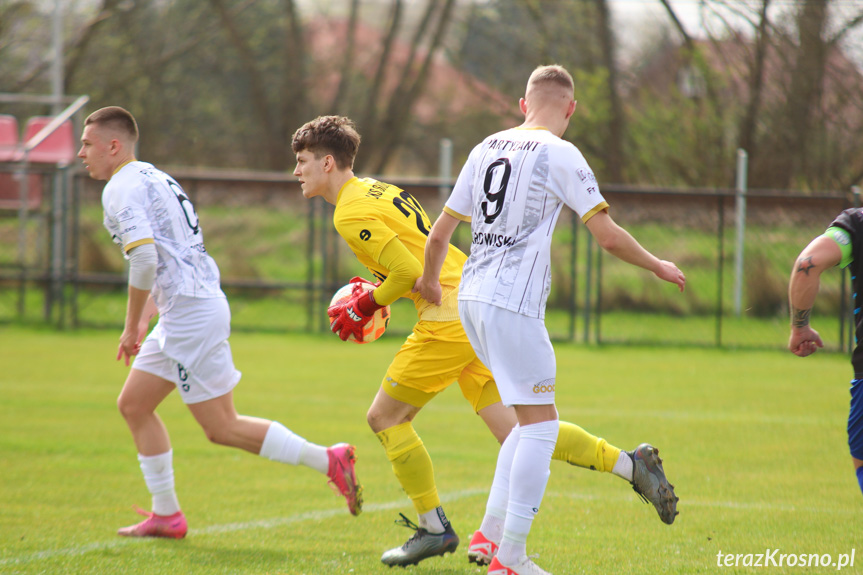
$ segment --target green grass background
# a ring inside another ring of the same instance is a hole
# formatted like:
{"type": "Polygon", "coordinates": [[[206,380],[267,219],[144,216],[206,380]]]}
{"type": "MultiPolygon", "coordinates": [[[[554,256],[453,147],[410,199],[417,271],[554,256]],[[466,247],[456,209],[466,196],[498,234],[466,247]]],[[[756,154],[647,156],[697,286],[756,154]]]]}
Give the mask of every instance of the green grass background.
{"type": "MultiPolygon", "coordinates": [[[[231,339],[237,366],[245,375],[234,396],[239,412],[274,419],[317,444],[350,441],[358,446],[358,474],[365,488],[365,513],[354,519],[316,471],[282,465],[242,452],[209,444],[178,397],[170,397],[159,410],[173,437],[177,489],[191,528],[185,541],[132,540],[116,537],[116,528],[138,521],[130,506],[150,506],[131,439],[114,403],[128,369],[115,360],[117,331],[59,332],[19,327],[0,328],[0,573],[246,573],[253,574],[394,573],[378,561],[383,550],[402,544],[411,533],[393,524],[400,511],[413,518],[411,505],[398,486],[383,451],[365,423],[365,412],[401,339],[387,336],[372,345],[349,345],[327,336],[236,333],[231,339]]],[[[676,524],[666,527],[620,478],[554,462],[546,495],[529,540],[529,552],[541,554],[537,563],[556,575],[575,573],[827,573],[837,568],[717,567],[717,553],[759,553],[779,547],[781,553],[856,554],[852,573],[861,571],[860,519],[863,503],[847,452],[845,431],[851,366],[842,354],[819,354],[803,360],[786,352],[603,346],[558,344],[557,400],[562,419],[572,421],[626,449],[646,440],[659,447],[667,472],[681,499],[676,524]]],[[[456,554],[424,561],[404,573],[425,574],[485,573],[466,561],[467,542],[482,517],[497,451],[496,443],[453,386],[425,408],[414,424],[433,457],[438,487],[462,544],[456,554]]]]}

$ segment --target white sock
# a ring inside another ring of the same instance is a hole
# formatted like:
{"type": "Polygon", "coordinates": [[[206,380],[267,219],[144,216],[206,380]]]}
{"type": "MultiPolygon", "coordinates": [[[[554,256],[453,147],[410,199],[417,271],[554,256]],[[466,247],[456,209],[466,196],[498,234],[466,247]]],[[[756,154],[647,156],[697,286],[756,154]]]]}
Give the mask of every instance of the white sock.
{"type": "Polygon", "coordinates": [[[174,485],[174,476],[172,462],[172,449],[164,453],[152,456],[137,455],[146,485],[152,496],[152,510],[156,515],[169,516],[179,512],[180,508],[174,485]]]}
{"type": "Polygon", "coordinates": [[[550,473],[550,461],[555,448],[559,429],[558,420],[552,420],[521,427],[520,435],[513,460],[510,476],[510,491],[503,536],[498,553],[499,561],[505,565],[514,565],[526,555],[526,541],[535,515],[539,510],[550,473]]]}
{"type": "Polygon", "coordinates": [[[621,450],[619,457],[612,470],[612,473],[630,482],[633,480],[633,473],[634,469],[633,460],[627,452],[621,450]]]}
{"type": "Polygon", "coordinates": [[[505,519],[505,514],[502,516],[493,515],[487,511],[487,512],[483,519],[479,530],[487,540],[500,545],[503,535],[505,519]]]}
{"type": "Polygon", "coordinates": [[[267,458],[271,460],[298,466],[301,462],[301,456],[304,448],[308,442],[303,438],[293,433],[280,423],[273,421],[270,426],[263,442],[259,455],[267,458]]]}
{"type": "Polygon", "coordinates": [[[430,533],[435,534],[439,534],[444,532],[449,523],[441,505],[436,508],[423,514],[419,515],[418,520],[419,527],[424,529],[430,533]]]}
{"type": "Polygon", "coordinates": [[[327,474],[329,470],[329,461],[328,448],[307,441],[300,455],[300,464],[316,470],[323,474],[327,474]]]}
{"type": "Polygon", "coordinates": [[[513,460],[520,436],[520,428],[517,424],[510,433],[500,448],[493,481],[490,491],[485,514],[480,530],[487,539],[499,544],[502,539],[505,519],[509,496],[510,478],[513,460]]]}
{"type": "Polygon", "coordinates": [[[520,534],[514,537],[508,532],[504,534],[497,553],[498,560],[505,566],[513,566],[517,565],[522,557],[526,556],[526,540],[527,534],[520,534]]]}

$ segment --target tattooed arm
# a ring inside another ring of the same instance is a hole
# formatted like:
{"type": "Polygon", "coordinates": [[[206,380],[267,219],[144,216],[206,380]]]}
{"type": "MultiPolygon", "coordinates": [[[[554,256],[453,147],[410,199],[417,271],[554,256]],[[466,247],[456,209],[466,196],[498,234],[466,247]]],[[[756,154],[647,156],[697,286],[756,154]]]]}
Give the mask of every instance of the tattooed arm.
{"type": "Polygon", "coordinates": [[[791,316],[791,332],[788,347],[791,352],[801,357],[809,356],[819,348],[824,346],[818,333],[809,324],[810,313],[815,301],[820,284],[820,276],[823,271],[839,264],[841,257],[841,250],[834,240],[826,236],[818,236],[799,255],[791,272],[789,287],[789,305],[791,316]]]}

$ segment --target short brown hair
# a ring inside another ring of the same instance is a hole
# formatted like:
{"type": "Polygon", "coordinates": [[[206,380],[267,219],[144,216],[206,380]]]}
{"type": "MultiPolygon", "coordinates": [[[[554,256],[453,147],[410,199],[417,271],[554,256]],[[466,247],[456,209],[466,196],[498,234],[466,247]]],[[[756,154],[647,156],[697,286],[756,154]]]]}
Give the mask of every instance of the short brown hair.
{"type": "Polygon", "coordinates": [[[538,66],[532,73],[528,82],[528,89],[533,85],[553,85],[568,89],[572,93],[574,90],[574,82],[572,76],[563,66],[557,65],[538,66]]]}
{"type": "Polygon", "coordinates": [[[330,115],[332,116],[320,116],[302,126],[292,136],[292,150],[296,154],[304,150],[311,152],[318,158],[328,154],[332,155],[339,169],[352,169],[361,139],[353,121],[347,117],[330,115]]]}
{"type": "Polygon", "coordinates": [[[106,127],[123,133],[130,137],[133,141],[137,141],[139,136],[137,124],[133,115],[123,108],[116,106],[108,106],[100,109],[94,112],[87,117],[84,123],[85,126],[94,124],[106,127]]]}

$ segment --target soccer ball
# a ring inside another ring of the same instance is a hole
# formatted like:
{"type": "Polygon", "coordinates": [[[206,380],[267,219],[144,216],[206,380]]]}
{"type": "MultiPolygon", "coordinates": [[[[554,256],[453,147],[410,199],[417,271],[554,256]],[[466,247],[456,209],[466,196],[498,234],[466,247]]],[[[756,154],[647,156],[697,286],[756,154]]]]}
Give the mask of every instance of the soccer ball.
{"type": "MultiPolygon", "coordinates": [[[[372,342],[380,338],[386,330],[390,319],[390,306],[388,305],[377,310],[372,317],[363,328],[363,332],[362,339],[355,338],[353,334],[349,335],[347,340],[360,344],[372,342]]],[[[333,296],[330,303],[330,307],[341,302],[348,300],[352,295],[354,285],[358,284],[367,291],[373,290],[376,286],[365,281],[349,283],[338,290],[333,296]]],[[[333,322],[333,318],[330,318],[330,326],[333,322]]]]}

